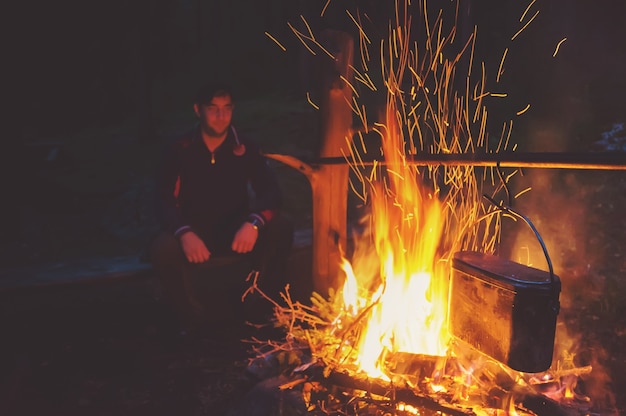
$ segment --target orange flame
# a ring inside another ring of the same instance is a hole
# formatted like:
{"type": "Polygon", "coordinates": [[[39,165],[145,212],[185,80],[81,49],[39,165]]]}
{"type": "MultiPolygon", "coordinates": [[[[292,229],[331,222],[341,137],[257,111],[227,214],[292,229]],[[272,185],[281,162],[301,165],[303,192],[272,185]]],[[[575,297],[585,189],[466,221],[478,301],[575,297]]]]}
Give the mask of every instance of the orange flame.
{"type": "MultiPolygon", "coordinates": [[[[443,227],[443,209],[435,194],[425,194],[420,181],[416,179],[418,173],[414,166],[407,164],[403,153],[397,150],[404,148],[402,133],[397,127],[393,102],[388,105],[386,129],[383,135],[383,149],[387,162],[387,175],[383,185],[379,182],[373,185],[370,217],[373,241],[378,259],[379,285],[367,288],[367,279],[358,280],[360,275],[367,276],[377,273],[372,270],[354,270],[349,262],[344,261],[343,268],[347,276],[343,288],[344,308],[354,315],[370,303],[366,323],[361,331],[357,345],[358,357],[356,361],[359,368],[370,376],[385,379],[384,358],[396,352],[405,352],[435,356],[446,355],[448,339],[445,324],[447,305],[447,286],[444,279],[437,275],[435,265],[443,227]]],[[[371,238],[357,244],[371,243],[371,238]]],[[[356,258],[355,265],[364,264],[356,258]]]]}

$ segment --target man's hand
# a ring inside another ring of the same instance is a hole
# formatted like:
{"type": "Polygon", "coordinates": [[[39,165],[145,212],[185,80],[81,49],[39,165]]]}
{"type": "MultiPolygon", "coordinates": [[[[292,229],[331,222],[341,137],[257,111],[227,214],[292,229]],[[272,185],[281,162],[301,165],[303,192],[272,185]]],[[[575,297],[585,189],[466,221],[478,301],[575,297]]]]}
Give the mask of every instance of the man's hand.
{"type": "Polygon", "coordinates": [[[190,231],[191,232],[187,232],[180,237],[180,241],[185,255],[187,259],[190,263],[201,263],[205,262],[209,259],[211,254],[202,240],[195,233],[190,231]]]}
{"type": "Polygon", "coordinates": [[[258,237],[258,229],[253,225],[251,223],[245,222],[236,233],[231,246],[232,250],[238,253],[248,253],[253,249],[258,237]]]}

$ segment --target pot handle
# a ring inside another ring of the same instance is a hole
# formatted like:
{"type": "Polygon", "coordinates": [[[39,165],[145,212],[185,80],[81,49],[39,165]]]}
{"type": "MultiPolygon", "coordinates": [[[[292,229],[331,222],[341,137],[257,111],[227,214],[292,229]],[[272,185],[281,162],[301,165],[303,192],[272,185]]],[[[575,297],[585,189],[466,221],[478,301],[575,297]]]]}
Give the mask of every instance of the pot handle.
{"type": "Polygon", "coordinates": [[[498,209],[504,212],[512,214],[517,217],[523,220],[531,229],[535,235],[539,242],[541,246],[548,265],[551,282],[553,284],[555,280],[552,262],[549,256],[546,245],[532,222],[525,216],[517,212],[510,207],[497,203],[494,199],[487,195],[482,195],[487,199],[498,209]]]}

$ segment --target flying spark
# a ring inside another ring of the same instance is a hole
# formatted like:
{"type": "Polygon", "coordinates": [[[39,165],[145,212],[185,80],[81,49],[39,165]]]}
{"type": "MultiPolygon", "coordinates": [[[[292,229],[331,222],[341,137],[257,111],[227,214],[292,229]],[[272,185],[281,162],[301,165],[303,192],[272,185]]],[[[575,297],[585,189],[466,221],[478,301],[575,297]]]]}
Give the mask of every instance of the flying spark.
{"type": "Polygon", "coordinates": [[[269,33],[268,32],[264,32],[266,36],[272,40],[284,51],[286,51],[286,48],[274,37],[269,33]]]}
{"type": "Polygon", "coordinates": [[[517,112],[516,114],[519,116],[525,113],[530,108],[530,104],[527,104],[525,108],[517,112]]]}
{"type": "Polygon", "coordinates": [[[560,47],[567,39],[568,38],[563,38],[557,45],[555,49],[555,52],[553,53],[553,57],[557,57],[556,56],[559,51],[560,47]]]}

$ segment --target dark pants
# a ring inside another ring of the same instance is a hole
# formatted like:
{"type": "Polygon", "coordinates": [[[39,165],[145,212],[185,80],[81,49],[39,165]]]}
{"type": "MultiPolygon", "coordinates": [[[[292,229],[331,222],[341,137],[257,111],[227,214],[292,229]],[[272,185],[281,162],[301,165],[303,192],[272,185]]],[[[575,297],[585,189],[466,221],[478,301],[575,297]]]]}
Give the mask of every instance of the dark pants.
{"type": "MultiPolygon", "coordinates": [[[[258,271],[258,285],[271,299],[279,300],[279,294],[288,282],[286,270],[288,258],[293,242],[293,223],[283,216],[277,216],[260,230],[258,239],[252,252],[245,254],[239,254],[234,252],[213,254],[207,263],[193,264],[188,262],[184,255],[179,240],[170,233],[160,233],[151,246],[150,256],[154,269],[160,280],[165,298],[174,310],[183,326],[195,326],[203,321],[221,319],[220,310],[211,310],[211,305],[203,305],[195,289],[194,281],[200,274],[214,274],[221,279],[228,279],[228,281],[209,282],[212,291],[218,291],[213,295],[225,300],[240,298],[246,288],[250,286],[251,282],[245,282],[246,276],[217,276],[224,274],[217,272],[220,265],[241,262],[248,264],[251,271],[258,271]],[[222,291],[231,293],[219,293],[222,291]]],[[[227,238],[231,239],[222,243],[229,245],[234,235],[227,238]]],[[[253,297],[249,302],[256,302],[253,297]]]]}

